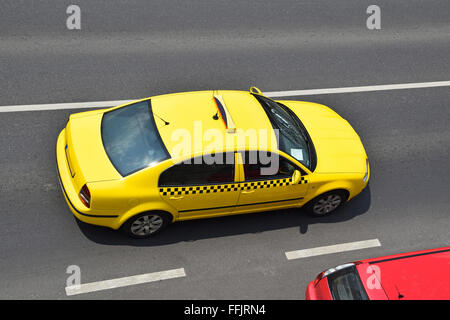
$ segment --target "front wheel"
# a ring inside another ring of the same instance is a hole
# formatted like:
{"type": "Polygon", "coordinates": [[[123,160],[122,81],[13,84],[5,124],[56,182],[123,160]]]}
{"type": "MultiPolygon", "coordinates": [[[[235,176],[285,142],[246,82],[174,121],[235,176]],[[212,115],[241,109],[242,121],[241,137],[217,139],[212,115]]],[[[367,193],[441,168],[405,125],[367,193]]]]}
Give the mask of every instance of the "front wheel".
{"type": "Polygon", "coordinates": [[[147,238],[156,234],[162,231],[171,221],[170,215],[162,212],[147,212],[135,216],[131,218],[125,222],[122,228],[125,233],[129,236],[133,238],[147,238]]]}
{"type": "Polygon", "coordinates": [[[311,215],[315,217],[328,215],[334,211],[344,203],[346,199],[346,194],[342,191],[337,190],[335,191],[331,191],[323,194],[317,197],[308,203],[306,207],[306,211],[311,215]]]}

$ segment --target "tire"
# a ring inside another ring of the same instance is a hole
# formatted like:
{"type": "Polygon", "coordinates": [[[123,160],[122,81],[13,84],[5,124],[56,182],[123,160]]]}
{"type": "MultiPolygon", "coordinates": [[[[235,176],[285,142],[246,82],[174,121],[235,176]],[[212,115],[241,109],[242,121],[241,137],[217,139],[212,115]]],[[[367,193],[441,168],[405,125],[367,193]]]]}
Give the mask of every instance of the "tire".
{"type": "Polygon", "coordinates": [[[172,220],[172,216],[170,214],[163,212],[145,212],[140,214],[139,214],[132,217],[125,222],[122,227],[123,232],[130,237],[134,238],[141,239],[147,238],[155,235],[159,233],[170,224],[172,220]]]}
{"type": "Polygon", "coordinates": [[[320,195],[309,202],[305,207],[307,213],[312,216],[317,217],[327,216],[344,204],[347,198],[347,192],[340,190],[333,190],[320,195]]]}

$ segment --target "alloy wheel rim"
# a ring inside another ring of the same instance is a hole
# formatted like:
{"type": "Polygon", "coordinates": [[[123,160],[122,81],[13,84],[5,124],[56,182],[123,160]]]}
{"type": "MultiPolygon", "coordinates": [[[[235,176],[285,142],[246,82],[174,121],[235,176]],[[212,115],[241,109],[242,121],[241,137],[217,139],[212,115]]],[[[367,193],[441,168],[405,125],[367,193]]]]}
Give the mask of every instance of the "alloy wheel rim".
{"type": "Polygon", "coordinates": [[[160,229],[163,223],[163,221],[161,217],[157,215],[145,215],[140,217],[133,222],[131,226],[131,232],[135,235],[140,236],[144,236],[155,233],[156,231],[160,229]]]}
{"type": "Polygon", "coordinates": [[[319,215],[323,215],[328,213],[334,210],[339,206],[341,202],[341,198],[339,195],[333,194],[320,199],[313,207],[314,214],[315,213],[319,215]]]}

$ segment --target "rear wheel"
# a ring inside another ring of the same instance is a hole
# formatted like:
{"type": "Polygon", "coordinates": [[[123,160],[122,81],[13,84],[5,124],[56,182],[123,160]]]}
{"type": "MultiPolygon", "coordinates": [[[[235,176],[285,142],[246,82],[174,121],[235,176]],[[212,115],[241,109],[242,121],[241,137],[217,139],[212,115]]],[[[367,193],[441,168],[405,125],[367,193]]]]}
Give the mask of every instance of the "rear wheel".
{"type": "Polygon", "coordinates": [[[319,216],[324,216],[329,214],[333,212],[344,203],[347,197],[346,193],[344,191],[336,190],[335,191],[331,191],[323,194],[317,197],[308,203],[306,207],[306,210],[310,215],[318,217],[319,216]]]}
{"type": "Polygon", "coordinates": [[[123,231],[129,236],[135,238],[147,238],[152,236],[162,231],[172,220],[170,214],[162,212],[146,212],[135,216],[126,221],[122,227],[123,231]]]}

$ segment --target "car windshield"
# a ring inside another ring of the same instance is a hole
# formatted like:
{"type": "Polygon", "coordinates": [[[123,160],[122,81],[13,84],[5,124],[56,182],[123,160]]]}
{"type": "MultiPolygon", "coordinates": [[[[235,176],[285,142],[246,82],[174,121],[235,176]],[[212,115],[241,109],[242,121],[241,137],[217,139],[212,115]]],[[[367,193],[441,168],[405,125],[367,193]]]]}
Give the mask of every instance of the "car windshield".
{"type": "Polygon", "coordinates": [[[262,105],[271,122],[274,129],[278,129],[279,149],[295,158],[307,167],[312,170],[312,160],[311,143],[305,128],[303,126],[298,118],[285,106],[262,96],[254,95],[262,105]]]}
{"type": "Polygon", "coordinates": [[[332,296],[334,300],[368,300],[367,294],[365,291],[358,274],[356,269],[353,265],[352,267],[346,268],[333,273],[327,277],[328,283],[332,296]]]}
{"type": "Polygon", "coordinates": [[[125,176],[169,158],[168,153],[159,135],[151,110],[151,105],[150,100],[146,100],[121,108],[106,112],[103,116],[101,129],[104,148],[111,162],[122,176],[125,176]]]}

